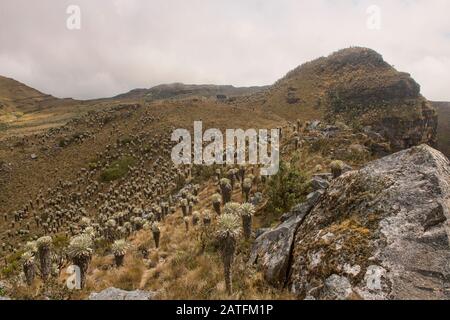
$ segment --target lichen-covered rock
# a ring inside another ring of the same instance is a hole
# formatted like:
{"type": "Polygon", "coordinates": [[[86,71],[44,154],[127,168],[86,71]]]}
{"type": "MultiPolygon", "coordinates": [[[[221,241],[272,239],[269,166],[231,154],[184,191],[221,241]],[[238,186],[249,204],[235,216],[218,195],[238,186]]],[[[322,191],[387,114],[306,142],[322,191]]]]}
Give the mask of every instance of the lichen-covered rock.
{"type": "Polygon", "coordinates": [[[325,285],[322,294],[326,299],[333,300],[347,300],[352,296],[353,292],[352,287],[349,281],[346,277],[333,274],[325,280],[325,285]]]}
{"type": "Polygon", "coordinates": [[[126,291],[112,287],[104,290],[98,293],[91,293],[88,300],[152,300],[156,294],[154,292],[138,290],[132,291],[126,291]]]}
{"type": "Polygon", "coordinates": [[[421,145],[392,155],[370,163],[361,170],[348,172],[334,181],[296,230],[289,275],[287,281],[290,290],[300,297],[323,299],[359,298],[368,299],[450,299],[450,247],[449,243],[450,193],[450,161],[439,152],[426,145],[421,145]]]}

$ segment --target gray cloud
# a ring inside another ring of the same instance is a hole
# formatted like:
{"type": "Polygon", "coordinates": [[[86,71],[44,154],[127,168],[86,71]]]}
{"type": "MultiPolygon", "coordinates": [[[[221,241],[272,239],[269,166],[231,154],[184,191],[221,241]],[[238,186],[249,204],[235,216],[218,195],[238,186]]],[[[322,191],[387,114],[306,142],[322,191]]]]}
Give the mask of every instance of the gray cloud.
{"type": "Polygon", "coordinates": [[[146,87],[169,82],[232,84],[237,85],[262,85],[272,83],[299,64],[342,48],[354,45],[370,47],[378,51],[399,70],[409,72],[422,86],[422,92],[427,98],[435,100],[450,100],[450,18],[450,0],[382,0],[378,1],[276,0],[163,0],[156,1],[140,0],[42,0],[38,1],[18,0],[1,0],[0,7],[0,74],[14,78],[47,93],[61,97],[90,98],[110,96],[139,87],[146,87]],[[81,6],[82,30],[71,31],[66,28],[66,8],[72,4],[81,6]],[[369,30],[366,26],[368,15],[365,10],[371,5],[378,5],[381,9],[382,18],[381,31],[369,30]]]}

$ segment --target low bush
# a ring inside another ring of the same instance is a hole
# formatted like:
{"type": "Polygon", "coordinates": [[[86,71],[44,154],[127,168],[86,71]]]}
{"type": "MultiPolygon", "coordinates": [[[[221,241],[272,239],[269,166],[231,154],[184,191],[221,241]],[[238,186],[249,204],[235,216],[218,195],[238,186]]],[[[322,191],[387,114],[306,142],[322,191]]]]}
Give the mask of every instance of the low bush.
{"type": "Polygon", "coordinates": [[[125,156],[115,161],[107,168],[101,173],[100,177],[101,181],[106,182],[114,181],[123,177],[128,173],[130,167],[134,165],[136,163],[136,159],[132,157],[128,156],[125,156]]]}

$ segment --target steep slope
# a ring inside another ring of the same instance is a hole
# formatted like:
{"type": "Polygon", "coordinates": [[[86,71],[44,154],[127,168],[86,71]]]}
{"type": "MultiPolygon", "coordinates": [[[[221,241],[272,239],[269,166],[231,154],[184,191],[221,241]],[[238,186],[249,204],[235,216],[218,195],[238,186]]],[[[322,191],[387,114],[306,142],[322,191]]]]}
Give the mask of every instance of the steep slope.
{"type": "Polygon", "coordinates": [[[437,111],[439,122],[438,120],[437,139],[437,148],[442,152],[448,157],[450,157],[450,102],[433,102],[433,106],[437,111]]]}
{"type": "Polygon", "coordinates": [[[383,60],[381,55],[372,50],[364,48],[352,48],[339,51],[328,56],[304,64],[290,72],[273,86],[267,94],[264,103],[264,109],[284,117],[308,119],[321,117],[331,122],[344,121],[357,127],[368,126],[389,139],[393,150],[398,150],[422,143],[435,144],[437,121],[436,113],[426,99],[420,95],[420,87],[408,74],[399,72],[383,60]]]}

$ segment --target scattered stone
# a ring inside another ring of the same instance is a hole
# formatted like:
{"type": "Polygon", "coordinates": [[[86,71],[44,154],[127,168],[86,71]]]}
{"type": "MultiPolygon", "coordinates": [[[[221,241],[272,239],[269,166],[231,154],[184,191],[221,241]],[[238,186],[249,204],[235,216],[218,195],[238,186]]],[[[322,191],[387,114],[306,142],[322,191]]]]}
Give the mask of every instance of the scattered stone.
{"type": "Polygon", "coordinates": [[[140,290],[130,291],[126,291],[112,287],[104,290],[98,293],[91,293],[88,300],[152,300],[155,296],[155,292],[145,291],[140,290]]]}
{"type": "Polygon", "coordinates": [[[331,300],[346,300],[350,298],[353,293],[352,287],[348,279],[345,277],[334,274],[325,280],[325,285],[322,299],[331,300]]]}
{"type": "Polygon", "coordinates": [[[310,130],[315,130],[319,129],[319,124],[320,126],[321,122],[320,120],[314,120],[308,125],[307,129],[310,130]]]}
{"type": "Polygon", "coordinates": [[[312,188],[316,191],[322,189],[327,189],[329,185],[329,182],[323,178],[322,178],[318,176],[313,176],[311,180],[311,184],[312,188]]]}

